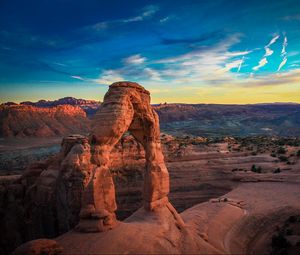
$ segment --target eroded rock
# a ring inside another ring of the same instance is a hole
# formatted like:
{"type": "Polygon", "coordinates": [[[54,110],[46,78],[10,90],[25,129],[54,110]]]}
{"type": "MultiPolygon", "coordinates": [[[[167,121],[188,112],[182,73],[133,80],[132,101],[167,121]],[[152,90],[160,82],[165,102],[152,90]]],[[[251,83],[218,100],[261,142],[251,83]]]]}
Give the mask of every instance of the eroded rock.
{"type": "Polygon", "coordinates": [[[104,98],[104,102],[97,112],[91,126],[90,140],[92,156],[91,160],[92,164],[97,165],[93,169],[92,177],[83,194],[83,206],[81,215],[81,219],[77,227],[79,231],[90,232],[103,231],[111,228],[116,225],[115,218],[115,212],[117,208],[115,198],[115,189],[111,174],[109,169],[110,165],[110,155],[114,147],[118,142],[126,131],[129,131],[144,148],[146,161],[146,167],[144,175],[144,190],[143,194],[144,202],[144,206],[146,210],[154,210],[155,208],[164,206],[168,204],[169,182],[169,175],[165,164],[160,141],[160,137],[159,120],[157,115],[150,105],[150,93],[137,83],[129,82],[118,82],[111,85],[104,98]],[[104,210],[109,213],[102,218],[92,216],[104,210]]]}

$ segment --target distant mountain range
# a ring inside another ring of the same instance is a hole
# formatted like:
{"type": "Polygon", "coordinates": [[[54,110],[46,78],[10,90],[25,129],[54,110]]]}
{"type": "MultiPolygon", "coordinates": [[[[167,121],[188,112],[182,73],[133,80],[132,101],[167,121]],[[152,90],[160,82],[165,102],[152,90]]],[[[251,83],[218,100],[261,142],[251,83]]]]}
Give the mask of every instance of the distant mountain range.
{"type": "Polygon", "coordinates": [[[154,107],[160,117],[161,129],[168,133],[174,134],[183,133],[188,135],[205,136],[241,136],[264,135],[293,136],[300,136],[300,104],[288,103],[275,103],[273,104],[259,104],[237,105],[205,104],[167,104],[154,107]]]}
{"type": "MultiPolygon", "coordinates": [[[[265,135],[292,136],[300,136],[300,104],[292,103],[269,103],[264,104],[230,105],[214,104],[166,104],[152,105],[157,112],[160,118],[161,130],[166,133],[182,135],[182,134],[200,136],[242,136],[265,135]]],[[[34,109],[43,108],[52,108],[61,105],[70,105],[80,108],[85,111],[88,118],[92,118],[102,102],[92,100],[78,99],[71,97],[66,97],[52,101],[41,100],[37,102],[24,102],[17,104],[10,102],[3,104],[0,108],[0,124],[3,123],[3,115],[4,107],[6,112],[15,111],[16,106],[32,106],[26,110],[38,112],[34,109]]],[[[16,120],[9,126],[14,126],[18,122],[22,122],[22,117],[18,121],[16,120]]],[[[65,122],[60,118],[61,125],[65,122]]],[[[26,123],[30,123],[29,116],[26,123]]],[[[54,135],[58,131],[53,131],[54,135]]],[[[67,117],[72,119],[72,116],[67,117]]],[[[51,118],[46,121],[51,121],[51,118]]]]}
{"type": "Polygon", "coordinates": [[[83,134],[87,134],[89,131],[89,119],[84,111],[80,107],[71,105],[61,105],[50,107],[38,107],[30,105],[18,104],[14,105],[0,105],[0,137],[16,137],[20,138],[29,137],[46,137],[63,136],[76,133],[83,134]]]}
{"type": "MultiPolygon", "coordinates": [[[[28,105],[45,108],[46,107],[54,107],[60,105],[67,105],[78,106],[84,110],[87,114],[89,116],[94,114],[99,107],[101,103],[100,101],[93,100],[79,99],[72,97],[65,97],[57,100],[49,101],[51,100],[40,100],[37,102],[25,101],[20,103],[20,105],[28,105]]],[[[3,104],[8,106],[13,105],[17,105],[16,103],[12,102],[8,102],[3,104]]]]}

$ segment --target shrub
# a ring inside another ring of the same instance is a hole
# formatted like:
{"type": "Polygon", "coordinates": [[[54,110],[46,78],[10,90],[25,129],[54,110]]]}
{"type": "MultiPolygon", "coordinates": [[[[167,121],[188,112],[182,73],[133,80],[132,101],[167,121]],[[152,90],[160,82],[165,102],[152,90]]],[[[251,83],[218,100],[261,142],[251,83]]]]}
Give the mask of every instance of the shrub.
{"type": "Polygon", "coordinates": [[[275,153],[271,153],[270,157],[271,156],[272,157],[276,157],[276,154],[275,153]]]}
{"type": "Polygon", "coordinates": [[[260,166],[256,167],[256,165],[252,165],[251,170],[252,172],[261,173],[262,170],[260,166]]]}
{"type": "Polygon", "coordinates": [[[283,162],[287,162],[288,161],[288,157],[284,156],[279,156],[278,159],[283,162]]]}
{"type": "Polygon", "coordinates": [[[282,169],[278,168],[274,170],[273,173],[280,173],[282,171],[280,170],[282,169]]]}
{"type": "Polygon", "coordinates": [[[298,150],[297,155],[299,158],[300,156],[300,150],[298,150]]]}
{"type": "Polygon", "coordinates": [[[283,147],[279,147],[277,151],[278,154],[285,154],[286,153],[286,149],[283,147]]]}
{"type": "Polygon", "coordinates": [[[279,235],[274,235],[272,238],[272,247],[281,248],[286,248],[290,245],[289,244],[287,240],[282,233],[277,234],[279,235]]]}
{"type": "Polygon", "coordinates": [[[291,229],[286,229],[286,235],[290,236],[291,235],[293,234],[293,230],[291,229]]]}
{"type": "Polygon", "coordinates": [[[288,222],[293,223],[295,223],[297,220],[296,216],[291,216],[288,218],[288,222]]]}

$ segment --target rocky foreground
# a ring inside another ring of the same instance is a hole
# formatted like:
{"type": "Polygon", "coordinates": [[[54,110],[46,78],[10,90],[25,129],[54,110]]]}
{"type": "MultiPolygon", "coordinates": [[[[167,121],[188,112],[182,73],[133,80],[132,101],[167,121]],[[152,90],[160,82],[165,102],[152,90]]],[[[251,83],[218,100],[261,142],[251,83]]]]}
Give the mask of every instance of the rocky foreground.
{"type": "Polygon", "coordinates": [[[271,254],[275,254],[282,249],[275,241],[280,232],[280,227],[287,223],[294,232],[287,236],[284,232],[281,237],[291,244],[285,247],[289,254],[295,254],[299,251],[300,233],[299,223],[295,222],[300,220],[300,195],[299,190],[300,178],[290,183],[274,182],[252,183],[242,184],[236,189],[217,199],[213,199],[208,202],[197,205],[181,213],[184,225],[178,225],[169,211],[163,208],[154,212],[148,212],[140,209],[123,222],[119,222],[118,226],[109,232],[84,234],[72,231],[55,239],[62,248],[62,254],[190,254],[271,254]]]}
{"type": "MultiPolygon", "coordinates": [[[[264,249],[272,249],[272,237],[280,235],[281,231],[289,217],[299,215],[297,207],[299,203],[295,201],[300,193],[299,177],[300,161],[298,141],[294,139],[249,138],[240,139],[226,138],[219,141],[202,138],[183,137],[177,138],[167,135],[161,135],[167,165],[170,175],[170,201],[179,212],[188,226],[196,214],[200,216],[192,229],[203,227],[197,238],[206,245],[204,230],[207,232],[211,222],[210,217],[228,204],[231,219],[232,210],[236,211],[242,223],[246,218],[255,231],[249,233],[245,243],[255,239],[258,234],[262,236],[266,228],[270,231],[265,235],[264,249]],[[259,215],[243,214],[244,210],[250,211],[260,209],[259,215]],[[232,207],[232,203],[244,209],[240,212],[236,206],[232,207]],[[207,207],[211,207],[214,213],[207,212],[207,207]],[[221,202],[212,198],[222,197],[221,202]]],[[[66,157],[62,154],[40,163],[29,166],[22,177],[20,175],[1,177],[1,211],[2,215],[1,252],[5,254],[25,241],[40,238],[51,238],[70,230],[77,224],[80,201],[72,199],[72,195],[82,191],[82,186],[74,184],[75,179],[80,184],[82,179],[76,170],[78,156],[72,152],[68,157],[72,167],[64,174],[63,183],[70,191],[66,193],[61,193],[61,189],[56,184],[56,175],[55,164],[66,157]],[[35,182],[40,193],[30,197],[31,192],[28,188],[35,182]],[[68,200],[61,200],[51,188],[52,182],[55,186],[58,194],[68,194],[68,200]],[[74,210],[61,210],[61,205],[74,210]],[[24,208],[24,201],[35,201],[28,204],[24,208]],[[71,202],[72,206],[65,204],[71,202]],[[74,186],[69,186],[72,181],[74,186]]],[[[146,240],[150,243],[155,242],[170,243],[166,246],[161,245],[159,251],[165,251],[179,252],[178,246],[174,246],[168,241],[160,240],[153,233],[165,233],[158,219],[153,226],[146,223],[152,215],[141,211],[135,213],[142,205],[142,191],[144,159],[144,151],[132,136],[124,136],[114,149],[112,156],[112,170],[114,178],[118,208],[117,215],[119,220],[131,221],[130,225],[121,222],[121,228],[132,229],[133,233],[137,230],[135,224],[142,228],[143,232],[150,228],[152,241],[146,240]],[[140,215],[144,220],[138,219],[133,215],[140,215]]],[[[75,252],[68,244],[69,233],[65,235],[62,244],[67,252],[75,252]]],[[[127,243],[127,234],[125,239],[121,236],[123,248],[129,250],[134,248],[125,245],[133,245],[133,241],[127,243]]],[[[234,221],[229,222],[222,235],[239,220],[233,217],[234,221]]],[[[230,247],[236,243],[240,243],[240,239],[229,239],[230,247]]],[[[106,234],[85,234],[83,239],[90,235],[98,238],[106,234]]],[[[103,253],[120,246],[119,245],[104,248],[103,253]]],[[[295,229],[291,238],[297,239],[299,232],[295,229]]],[[[71,145],[74,138],[70,137],[64,142],[71,145]]],[[[87,242],[90,250],[98,248],[98,244],[94,246],[87,242]]],[[[219,229],[226,222],[216,223],[219,229]]],[[[183,237],[181,232],[177,230],[177,236],[183,237]]],[[[236,249],[252,249],[249,243],[250,248],[240,247],[236,249]]],[[[223,248],[214,247],[221,253],[223,248]]],[[[75,237],[79,238],[76,232],[71,232],[75,237]]],[[[201,250],[205,253],[206,249],[201,246],[201,250]]],[[[210,242],[216,238],[211,235],[210,242]]],[[[208,245],[209,249],[215,250],[212,246],[208,245]]],[[[84,249],[88,248],[82,244],[84,249]]],[[[131,237],[136,238],[137,234],[131,237]]],[[[285,235],[285,239],[290,237],[285,235]]]]}

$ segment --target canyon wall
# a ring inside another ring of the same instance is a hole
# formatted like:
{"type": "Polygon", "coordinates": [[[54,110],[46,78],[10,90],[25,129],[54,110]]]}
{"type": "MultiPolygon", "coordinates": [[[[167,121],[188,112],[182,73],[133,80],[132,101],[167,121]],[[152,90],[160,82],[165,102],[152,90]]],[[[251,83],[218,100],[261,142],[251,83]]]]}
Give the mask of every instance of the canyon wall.
{"type": "Polygon", "coordinates": [[[43,137],[62,136],[74,133],[85,134],[89,132],[89,120],[86,116],[86,114],[79,106],[61,105],[49,108],[44,108],[27,105],[12,105],[10,106],[0,105],[0,137],[15,137],[19,138],[28,137],[43,137]]]}

